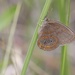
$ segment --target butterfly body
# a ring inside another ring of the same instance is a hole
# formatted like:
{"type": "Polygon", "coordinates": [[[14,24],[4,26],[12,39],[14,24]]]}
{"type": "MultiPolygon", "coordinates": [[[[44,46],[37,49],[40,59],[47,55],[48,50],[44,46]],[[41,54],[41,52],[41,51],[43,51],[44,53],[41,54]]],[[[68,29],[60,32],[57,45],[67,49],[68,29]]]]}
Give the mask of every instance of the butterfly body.
{"type": "Polygon", "coordinates": [[[40,29],[37,43],[40,48],[44,50],[52,50],[56,49],[59,45],[63,45],[71,42],[74,40],[75,36],[74,31],[73,33],[71,29],[56,21],[52,20],[46,19],[43,23],[42,27],[40,29]]]}

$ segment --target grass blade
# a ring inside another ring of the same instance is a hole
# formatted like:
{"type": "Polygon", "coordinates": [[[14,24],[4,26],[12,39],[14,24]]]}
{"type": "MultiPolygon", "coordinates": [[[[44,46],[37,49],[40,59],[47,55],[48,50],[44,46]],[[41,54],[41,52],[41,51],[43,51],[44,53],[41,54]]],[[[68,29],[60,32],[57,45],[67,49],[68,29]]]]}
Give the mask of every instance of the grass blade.
{"type": "MultiPolygon", "coordinates": [[[[58,0],[59,2],[59,8],[60,20],[61,22],[68,26],[69,25],[70,11],[70,0],[67,0],[67,2],[65,2],[65,0],[58,0]],[[67,3],[67,10],[69,11],[66,11],[66,3],[67,3]]],[[[67,50],[68,49],[66,45],[62,47],[61,61],[61,74],[59,75],[69,75],[68,69],[69,67],[68,68],[68,63],[67,50]]]]}
{"type": "Polygon", "coordinates": [[[7,46],[6,51],[5,57],[4,58],[2,70],[0,75],[4,75],[6,67],[7,67],[9,59],[9,56],[11,51],[12,43],[15,31],[16,27],[19,14],[21,6],[21,2],[20,1],[17,5],[14,17],[13,23],[11,28],[9,37],[7,46]]]}
{"type": "Polygon", "coordinates": [[[47,14],[49,7],[51,3],[51,0],[46,0],[46,1],[41,14],[39,20],[37,24],[37,27],[36,28],[33,36],[28,50],[25,61],[24,60],[24,64],[22,70],[21,75],[26,75],[27,68],[32,55],[34,47],[35,46],[38,35],[38,29],[41,24],[42,24],[42,20],[44,19],[47,14]]]}

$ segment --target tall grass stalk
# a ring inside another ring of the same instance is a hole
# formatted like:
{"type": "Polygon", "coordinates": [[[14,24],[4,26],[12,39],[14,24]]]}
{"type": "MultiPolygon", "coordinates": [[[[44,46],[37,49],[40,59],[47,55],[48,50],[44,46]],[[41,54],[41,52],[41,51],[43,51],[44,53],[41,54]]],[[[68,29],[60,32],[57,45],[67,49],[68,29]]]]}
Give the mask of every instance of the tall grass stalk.
{"type": "Polygon", "coordinates": [[[38,30],[42,23],[42,22],[47,14],[49,8],[51,3],[51,0],[46,0],[45,4],[42,11],[39,19],[35,30],[34,34],[30,43],[28,51],[26,56],[22,70],[21,75],[26,75],[27,68],[32,55],[34,48],[35,45],[37,40],[38,34],[38,30]]]}
{"type": "Polygon", "coordinates": [[[21,2],[20,1],[17,5],[14,17],[12,26],[11,27],[10,33],[7,46],[5,55],[3,63],[2,70],[0,75],[4,75],[6,68],[8,64],[9,59],[11,50],[13,39],[16,27],[19,14],[21,6],[21,2]]]}
{"type": "MultiPolygon", "coordinates": [[[[65,0],[58,0],[58,3],[59,3],[59,15],[60,15],[60,21],[63,23],[67,26],[69,25],[69,18],[70,18],[70,0],[65,1],[65,0]],[[66,8],[67,8],[67,11],[66,8]],[[66,5],[66,4],[68,4],[66,5]],[[66,6],[67,6],[67,7],[66,6]]],[[[67,57],[67,49],[68,49],[66,45],[62,47],[62,54],[61,54],[61,74],[60,75],[69,75],[69,71],[68,70],[69,70],[69,67],[68,67],[68,57],[67,57]]]]}

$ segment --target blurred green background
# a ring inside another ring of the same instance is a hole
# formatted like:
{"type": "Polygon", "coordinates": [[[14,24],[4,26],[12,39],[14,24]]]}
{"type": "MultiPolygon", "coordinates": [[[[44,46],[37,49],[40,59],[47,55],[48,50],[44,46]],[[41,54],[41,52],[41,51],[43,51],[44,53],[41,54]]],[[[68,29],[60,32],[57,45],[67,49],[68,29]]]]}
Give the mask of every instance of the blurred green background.
{"type": "MultiPolygon", "coordinates": [[[[10,55],[9,58],[9,62],[7,63],[9,63],[5,71],[5,75],[20,75],[24,60],[30,43],[32,37],[36,26],[40,15],[45,2],[45,0],[24,0],[21,5],[21,11],[20,9],[18,20],[16,26],[16,30],[14,34],[13,40],[12,40],[13,42],[10,55]]],[[[59,46],[56,50],[52,51],[44,51],[38,48],[37,43],[36,45],[28,67],[26,75],[60,75],[60,68],[61,62],[60,64],[61,58],[61,49],[59,46]]],[[[0,72],[1,72],[3,61],[7,46],[8,40],[10,33],[13,21],[13,19],[16,8],[17,5],[20,0],[0,0],[0,72]]],[[[68,56],[70,68],[70,71],[71,75],[75,75],[75,42],[73,42],[68,45],[68,56]]],[[[57,0],[52,0],[51,6],[50,9],[52,9],[48,11],[48,18],[58,20],[59,22],[58,9],[57,0]]],[[[71,0],[71,4],[70,17],[70,23],[69,27],[75,32],[75,0],[71,0]]]]}

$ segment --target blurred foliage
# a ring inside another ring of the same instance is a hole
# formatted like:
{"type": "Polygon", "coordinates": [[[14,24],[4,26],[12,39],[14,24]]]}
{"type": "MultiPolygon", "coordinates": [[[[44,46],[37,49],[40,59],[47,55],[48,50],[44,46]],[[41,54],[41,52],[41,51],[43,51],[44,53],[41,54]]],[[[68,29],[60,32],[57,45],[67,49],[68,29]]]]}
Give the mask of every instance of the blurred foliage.
{"type": "Polygon", "coordinates": [[[11,22],[13,18],[15,12],[16,6],[13,6],[11,7],[5,11],[3,11],[5,12],[1,14],[0,17],[0,31],[4,28],[8,26],[11,22]]]}
{"type": "MultiPolygon", "coordinates": [[[[20,51],[22,51],[22,55],[24,55],[20,58],[23,60],[24,60],[25,56],[27,53],[28,47],[30,43],[30,41],[34,32],[35,26],[36,28],[37,22],[38,20],[43,7],[46,0],[24,0],[22,4],[22,6],[18,20],[17,25],[16,31],[15,33],[14,39],[16,38],[19,42],[18,38],[15,37],[16,36],[21,38],[20,41],[24,41],[22,43],[24,42],[25,43],[21,45],[24,45],[22,46],[19,45],[18,47],[20,48],[21,46],[22,50],[21,49],[20,51]]],[[[61,52],[60,48],[58,48],[54,51],[48,52],[44,51],[40,51],[40,50],[36,45],[31,61],[32,59],[33,63],[35,63],[37,67],[41,68],[43,71],[50,75],[61,75],[59,74],[60,72],[60,66],[61,56],[61,52]]],[[[1,8],[0,13],[1,11],[0,18],[0,30],[3,35],[0,35],[1,38],[3,36],[5,40],[7,40],[6,38],[8,37],[9,31],[7,33],[7,30],[10,30],[9,26],[11,26],[13,17],[16,7],[15,5],[17,4],[19,0],[3,0],[0,2],[0,4],[1,2],[0,7],[1,5],[0,10],[1,8]],[[8,9],[6,8],[4,7],[8,7],[8,9]]],[[[47,15],[48,18],[58,20],[60,19],[58,11],[60,12],[61,11],[60,6],[57,5],[59,5],[59,1],[57,0],[52,0],[52,2],[47,15]]],[[[74,61],[75,63],[75,58],[73,52],[74,54],[75,49],[74,51],[75,47],[74,47],[75,45],[73,44],[71,44],[71,48],[73,45],[73,48],[69,49],[71,51],[67,53],[69,53],[69,57],[67,57],[71,60],[69,61],[71,66],[72,72],[72,74],[70,75],[75,75],[74,68],[75,70],[74,61]],[[72,58],[73,58],[74,58],[73,60],[72,58]]],[[[44,73],[39,69],[38,71],[36,67],[32,66],[31,66],[32,68],[28,67],[28,70],[29,70],[31,71],[29,71],[27,72],[30,72],[30,75],[41,75],[44,73]],[[36,70],[32,69],[33,67],[36,70]],[[41,71],[42,73],[39,72],[41,71]]],[[[70,14],[74,17],[75,13],[74,12],[75,8],[74,7],[75,0],[71,0],[71,9],[72,7],[71,11],[72,13],[70,14]]],[[[67,3],[65,7],[64,7],[67,12],[67,5],[68,7],[67,3]]],[[[74,22],[75,22],[75,18],[72,18],[71,18],[73,22],[74,22]]],[[[4,62],[0,62],[0,68],[2,67],[2,63],[4,62]]],[[[19,43],[15,42],[16,43],[15,46],[16,44],[16,48],[18,44],[19,43]]],[[[74,23],[74,27],[72,28],[75,28],[75,23],[74,23]]],[[[12,53],[11,51],[10,57],[11,57],[12,53]]],[[[12,59],[10,58],[11,60],[11,62],[12,62],[12,59]]],[[[66,3],[67,0],[65,0],[66,3]]],[[[63,16],[62,14],[63,18],[65,15],[63,16]]],[[[7,45],[7,44],[8,43],[4,44],[7,45]]],[[[12,64],[14,63],[10,63],[11,64],[12,64]]],[[[27,75],[29,75],[28,73],[27,75]]],[[[2,57],[3,59],[3,56],[2,57]]],[[[19,52],[19,50],[18,51],[19,52]]]]}

